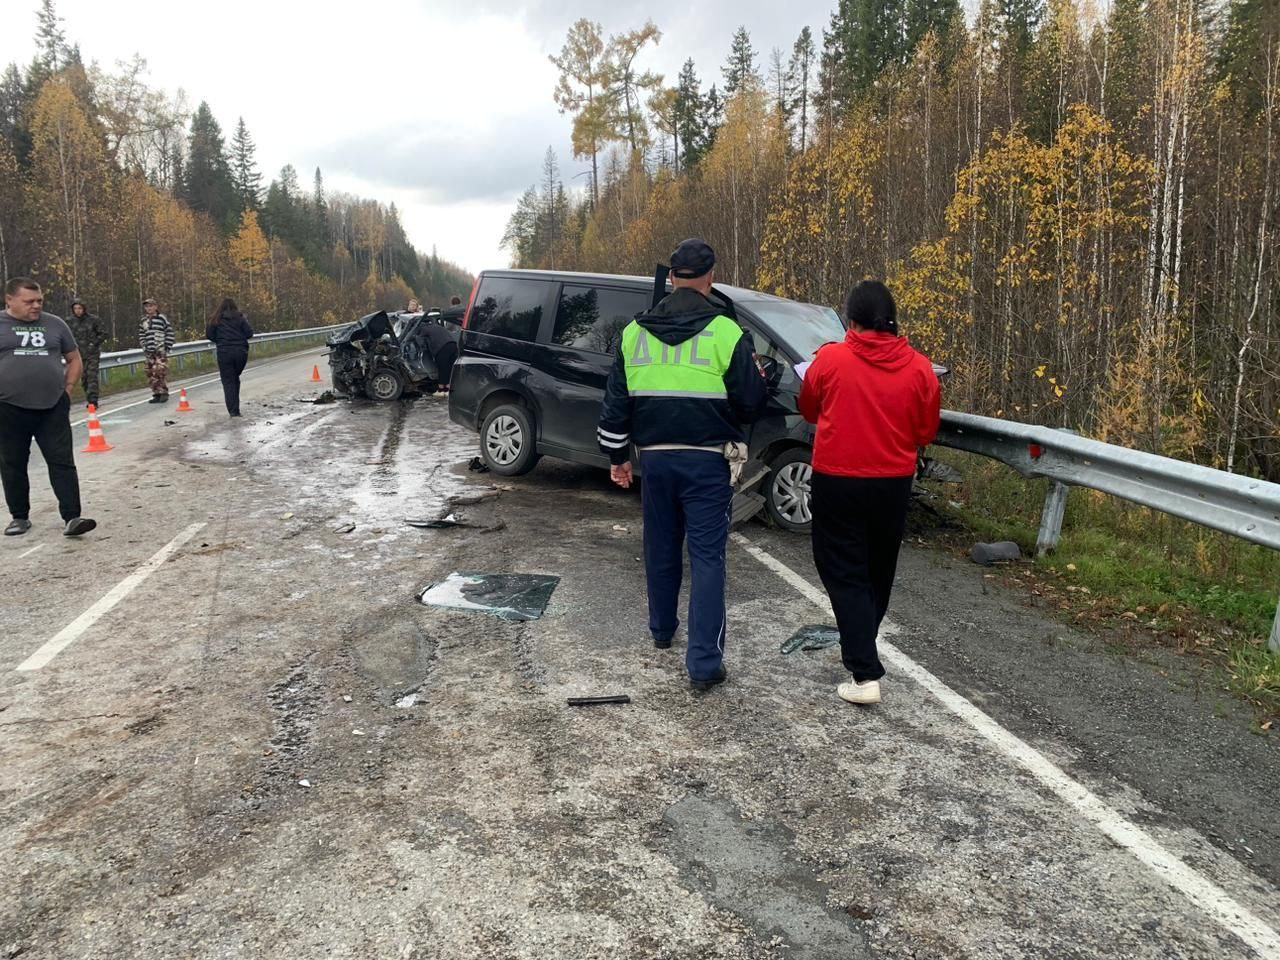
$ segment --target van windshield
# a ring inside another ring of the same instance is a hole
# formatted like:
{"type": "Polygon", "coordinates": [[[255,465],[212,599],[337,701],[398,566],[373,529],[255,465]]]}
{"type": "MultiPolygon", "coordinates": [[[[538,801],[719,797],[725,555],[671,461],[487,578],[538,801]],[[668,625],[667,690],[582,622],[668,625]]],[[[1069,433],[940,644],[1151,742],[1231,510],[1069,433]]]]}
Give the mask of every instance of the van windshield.
{"type": "Polygon", "coordinates": [[[802,360],[811,360],[820,347],[829,342],[844,340],[845,330],[836,311],[829,307],[783,300],[736,301],[766,325],[771,333],[802,360]]]}

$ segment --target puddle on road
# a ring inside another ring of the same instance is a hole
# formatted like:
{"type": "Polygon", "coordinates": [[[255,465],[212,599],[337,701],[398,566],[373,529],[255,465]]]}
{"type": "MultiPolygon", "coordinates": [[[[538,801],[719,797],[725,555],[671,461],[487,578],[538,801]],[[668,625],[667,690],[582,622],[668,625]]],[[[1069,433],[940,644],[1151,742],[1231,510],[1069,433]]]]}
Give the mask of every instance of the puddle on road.
{"type": "Polygon", "coordinates": [[[539,619],[543,614],[560,579],[556,576],[534,575],[460,573],[454,572],[444,580],[425,589],[420,596],[420,601],[425,605],[484,613],[509,621],[521,622],[539,619]]]}

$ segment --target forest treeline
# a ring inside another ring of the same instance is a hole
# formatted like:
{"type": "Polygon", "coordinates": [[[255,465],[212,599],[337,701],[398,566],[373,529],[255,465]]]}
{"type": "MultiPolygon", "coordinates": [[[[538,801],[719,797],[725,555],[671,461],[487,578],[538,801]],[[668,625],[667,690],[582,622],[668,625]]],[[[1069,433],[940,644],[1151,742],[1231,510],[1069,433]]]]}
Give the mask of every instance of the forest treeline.
{"type": "Polygon", "coordinates": [[[579,196],[565,192],[554,153],[510,219],[505,240],[517,265],[648,274],[685,235],[705,235],[718,250],[721,280],[837,306],[853,280],[886,277],[899,299],[904,329],[925,352],[956,370],[946,403],[971,411],[1080,429],[1093,436],[1280,480],[1280,3],[1268,0],[1116,0],[1102,8],[1079,0],[987,0],[967,19],[958,0],[841,0],[818,39],[806,26],[788,50],[773,49],[762,62],[744,28],[733,34],[727,61],[709,86],[689,60],[673,83],[642,67],[655,43],[681,43],[652,24],[609,37],[594,21],[578,21],[554,61],[562,73],[554,100],[572,118],[574,156],[589,162],[590,186],[579,196]]]}
{"type": "Polygon", "coordinates": [[[192,111],[184,100],[147,86],[141,57],[112,72],[82,62],[50,0],[42,0],[34,61],[24,67],[11,63],[0,78],[0,271],[4,276],[31,275],[47,287],[49,309],[65,312],[72,296],[84,298],[115,332],[111,348],[132,348],[143,297],[156,297],[184,339],[202,336],[207,317],[224,296],[234,296],[259,329],[283,329],[345,322],[373,309],[402,307],[412,295],[433,305],[468,292],[473,278],[435,253],[423,256],[409,243],[394,205],[325,190],[320,169],[305,188],[291,165],[263,188],[252,138],[241,118],[228,140],[205,102],[192,111]]]}

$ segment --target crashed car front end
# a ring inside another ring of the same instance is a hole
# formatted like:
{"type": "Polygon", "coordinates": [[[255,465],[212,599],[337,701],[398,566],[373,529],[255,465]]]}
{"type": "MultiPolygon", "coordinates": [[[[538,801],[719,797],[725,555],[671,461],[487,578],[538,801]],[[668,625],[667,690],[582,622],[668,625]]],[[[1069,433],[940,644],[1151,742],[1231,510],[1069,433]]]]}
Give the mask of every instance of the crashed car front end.
{"type": "Polygon", "coordinates": [[[367,386],[380,365],[399,353],[391,320],[384,310],[363,317],[355,323],[330,337],[328,341],[331,378],[335,392],[343,396],[358,397],[367,395],[367,386]]]}

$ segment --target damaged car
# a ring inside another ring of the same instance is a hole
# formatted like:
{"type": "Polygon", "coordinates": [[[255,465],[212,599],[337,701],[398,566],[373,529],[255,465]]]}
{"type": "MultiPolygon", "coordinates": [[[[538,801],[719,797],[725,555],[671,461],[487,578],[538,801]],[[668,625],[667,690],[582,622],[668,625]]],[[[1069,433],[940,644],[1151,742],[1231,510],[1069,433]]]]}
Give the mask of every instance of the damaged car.
{"type": "Polygon", "coordinates": [[[363,317],[328,340],[330,370],[334,392],[343,397],[364,397],[380,401],[393,401],[408,393],[434,393],[442,386],[446,386],[457,352],[457,334],[441,325],[438,313],[391,313],[379,311],[363,317]]]}
{"type": "MultiPolygon", "coordinates": [[[[451,420],[479,434],[482,465],[495,473],[508,476],[527,474],[543,455],[606,468],[609,462],[597,446],[596,433],[605,387],[623,329],[668,289],[663,278],[514,270],[486,270],[477,278],[463,323],[462,346],[451,386],[449,411],[451,420]]],[[[801,379],[795,365],[811,360],[821,345],[844,338],[846,330],[835,310],[717,282],[712,300],[753,337],[759,361],[777,373],[776,389],[767,414],[748,429],[750,460],[739,492],[754,497],[773,525],[785,530],[806,533],[810,527],[811,452],[816,429],[798,414],[801,379]]],[[[744,515],[750,515],[751,504],[743,503],[744,515]]]]}

